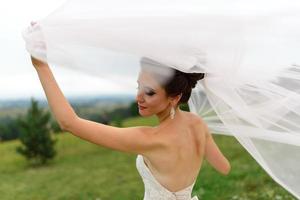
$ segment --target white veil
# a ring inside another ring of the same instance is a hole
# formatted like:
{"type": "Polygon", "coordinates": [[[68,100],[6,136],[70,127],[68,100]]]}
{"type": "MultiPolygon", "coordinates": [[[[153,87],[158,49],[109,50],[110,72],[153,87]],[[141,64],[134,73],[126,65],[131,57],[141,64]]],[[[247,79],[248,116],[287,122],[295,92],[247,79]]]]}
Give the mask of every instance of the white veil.
{"type": "Polygon", "coordinates": [[[77,69],[111,80],[117,81],[125,87],[135,85],[141,57],[148,57],[159,62],[185,72],[206,72],[205,78],[199,81],[193,91],[188,103],[191,111],[201,116],[207,123],[212,133],[234,136],[271,177],[296,197],[300,199],[300,2],[292,0],[282,0],[272,1],[262,0],[240,1],[230,0],[224,1],[206,0],[87,0],[68,0],[59,8],[36,24],[25,29],[23,33],[27,50],[35,57],[57,66],[77,69]]]}

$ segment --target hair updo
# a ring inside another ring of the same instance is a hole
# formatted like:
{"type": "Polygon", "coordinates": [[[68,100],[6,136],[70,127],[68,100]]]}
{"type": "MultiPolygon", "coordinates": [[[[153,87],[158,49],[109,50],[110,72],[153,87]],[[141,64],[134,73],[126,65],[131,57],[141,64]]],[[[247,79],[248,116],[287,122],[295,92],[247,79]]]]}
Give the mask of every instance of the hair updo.
{"type": "Polygon", "coordinates": [[[192,90],[196,85],[198,81],[199,80],[203,79],[205,75],[205,73],[188,73],[182,72],[176,69],[174,69],[175,71],[175,75],[168,81],[164,87],[165,90],[168,96],[172,96],[170,97],[176,96],[182,93],[182,96],[178,104],[185,103],[187,103],[191,95],[192,90]]]}
{"type": "Polygon", "coordinates": [[[187,103],[191,95],[192,90],[196,85],[198,81],[204,78],[205,74],[206,73],[186,73],[170,67],[158,62],[148,58],[144,57],[142,57],[141,61],[140,61],[142,69],[146,69],[155,68],[159,67],[159,73],[155,73],[155,70],[151,70],[155,76],[154,76],[156,79],[161,81],[161,86],[165,89],[167,97],[174,97],[178,95],[182,94],[181,98],[178,103],[178,105],[182,103],[187,103]],[[163,71],[165,70],[169,71],[168,76],[167,78],[163,71]],[[171,77],[170,74],[170,70],[171,72],[171,77]]]}

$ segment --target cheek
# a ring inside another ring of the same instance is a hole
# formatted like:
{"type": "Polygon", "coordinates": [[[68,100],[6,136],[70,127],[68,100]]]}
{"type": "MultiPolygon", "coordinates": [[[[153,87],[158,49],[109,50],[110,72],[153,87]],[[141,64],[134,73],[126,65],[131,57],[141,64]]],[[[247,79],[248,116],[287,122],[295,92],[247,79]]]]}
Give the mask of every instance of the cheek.
{"type": "Polygon", "coordinates": [[[161,98],[158,96],[154,97],[155,96],[151,97],[148,97],[146,100],[147,104],[149,108],[158,109],[163,108],[165,104],[165,100],[161,98]]]}

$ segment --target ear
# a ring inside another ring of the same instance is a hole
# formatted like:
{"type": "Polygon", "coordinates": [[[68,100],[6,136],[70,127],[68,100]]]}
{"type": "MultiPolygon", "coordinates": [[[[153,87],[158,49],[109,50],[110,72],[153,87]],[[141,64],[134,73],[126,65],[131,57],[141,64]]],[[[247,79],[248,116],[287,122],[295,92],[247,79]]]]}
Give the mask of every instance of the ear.
{"type": "Polygon", "coordinates": [[[171,102],[172,106],[173,106],[177,105],[180,100],[182,96],[182,93],[174,97],[171,97],[171,102]]]}

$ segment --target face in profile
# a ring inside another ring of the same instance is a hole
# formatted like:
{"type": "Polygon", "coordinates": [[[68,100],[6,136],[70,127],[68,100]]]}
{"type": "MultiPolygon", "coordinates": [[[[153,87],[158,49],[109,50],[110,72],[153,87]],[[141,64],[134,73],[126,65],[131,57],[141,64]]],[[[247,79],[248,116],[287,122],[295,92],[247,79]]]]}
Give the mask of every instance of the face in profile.
{"type": "Polygon", "coordinates": [[[159,82],[155,79],[154,75],[142,69],[139,74],[137,81],[137,89],[136,100],[139,108],[139,114],[144,117],[151,116],[155,114],[159,113],[166,109],[170,104],[169,100],[164,89],[165,88],[162,88],[159,82]]]}

